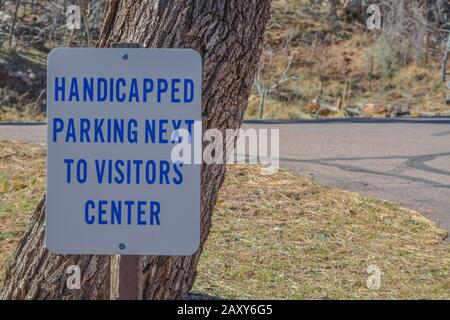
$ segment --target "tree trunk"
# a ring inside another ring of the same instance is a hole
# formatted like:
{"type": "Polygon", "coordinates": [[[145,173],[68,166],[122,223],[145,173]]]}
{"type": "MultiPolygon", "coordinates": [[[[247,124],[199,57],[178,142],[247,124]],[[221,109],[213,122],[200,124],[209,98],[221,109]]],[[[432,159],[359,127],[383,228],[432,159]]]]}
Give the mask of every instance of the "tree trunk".
{"type": "Polygon", "coordinates": [[[443,59],[441,65],[441,71],[442,81],[445,83],[448,75],[447,66],[449,58],[450,52],[450,31],[448,34],[448,38],[446,42],[446,46],[445,46],[443,59]]]}
{"type": "MultiPolygon", "coordinates": [[[[271,0],[185,0],[121,1],[114,0],[106,2],[105,21],[99,42],[99,47],[109,47],[112,42],[125,42],[140,43],[143,47],[156,48],[193,48],[203,56],[203,96],[202,117],[204,129],[217,128],[223,132],[228,128],[236,128],[240,126],[247,103],[260,54],[265,25],[269,18],[271,0]]],[[[43,246],[44,232],[45,197],[31,218],[31,224],[19,245],[3,286],[0,290],[0,299],[109,299],[109,288],[110,256],[75,256],[50,254],[43,246]],[[76,264],[81,268],[82,281],[80,290],[69,290],[66,286],[66,267],[76,264]]],[[[203,165],[201,176],[201,246],[197,253],[188,257],[174,257],[150,256],[143,259],[144,280],[143,299],[177,299],[186,297],[195,280],[197,263],[204,244],[210,232],[212,211],[225,174],[225,165],[203,165]]]]}
{"type": "Polygon", "coordinates": [[[264,89],[263,88],[262,93],[260,96],[259,113],[259,119],[263,119],[264,113],[265,104],[266,94],[266,90],[264,89]]]}
{"type": "Polygon", "coordinates": [[[329,2],[330,8],[329,15],[333,23],[335,23],[336,22],[338,17],[337,16],[337,10],[338,0],[329,0],[330,4],[329,2]]]}
{"type": "Polygon", "coordinates": [[[10,28],[9,38],[8,42],[8,46],[11,47],[12,45],[12,40],[14,36],[14,32],[16,20],[17,20],[18,10],[20,6],[20,0],[17,0],[17,1],[13,17],[10,28]]]}

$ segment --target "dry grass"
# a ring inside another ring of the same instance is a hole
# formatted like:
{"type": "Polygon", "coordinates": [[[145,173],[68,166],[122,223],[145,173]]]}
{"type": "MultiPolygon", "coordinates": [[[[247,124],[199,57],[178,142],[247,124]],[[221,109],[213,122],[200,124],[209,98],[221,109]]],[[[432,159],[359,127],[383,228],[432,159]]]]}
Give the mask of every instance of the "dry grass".
{"type": "Polygon", "coordinates": [[[389,203],[321,186],[298,175],[282,171],[271,177],[262,177],[256,167],[231,167],[215,211],[213,228],[199,266],[199,275],[194,290],[199,293],[228,298],[317,299],[439,299],[450,299],[450,246],[442,240],[445,233],[418,213],[389,203]],[[366,286],[368,275],[365,271],[369,265],[377,265],[382,271],[380,290],[369,290],[366,286]]]}
{"type": "Polygon", "coordinates": [[[30,215],[43,194],[44,190],[45,170],[45,157],[44,148],[38,145],[25,143],[19,143],[0,141],[0,279],[2,278],[3,272],[6,264],[11,256],[16,245],[27,225],[30,215]]]}
{"type": "MultiPolygon", "coordinates": [[[[214,214],[212,231],[199,265],[199,274],[193,292],[197,294],[230,298],[321,299],[369,298],[382,299],[400,298],[411,299],[450,299],[450,246],[442,240],[444,232],[416,212],[385,202],[321,186],[301,176],[282,171],[272,177],[261,176],[257,167],[231,166],[214,214]],[[369,265],[376,265],[382,270],[381,287],[378,291],[365,288],[368,275],[365,271],[369,265]]],[[[25,230],[28,219],[44,190],[44,147],[31,144],[7,142],[0,142],[0,273],[2,273],[20,237],[25,230]]]]}
{"type": "Polygon", "coordinates": [[[16,110],[12,108],[5,108],[2,110],[0,110],[0,122],[7,123],[27,123],[44,122],[46,121],[46,117],[44,113],[36,114],[30,112],[25,110],[26,111],[20,110],[16,110]]]}
{"type": "Polygon", "coordinates": [[[0,122],[28,122],[41,121],[45,120],[45,109],[43,105],[37,105],[39,93],[45,88],[46,67],[47,53],[31,48],[24,48],[15,50],[4,48],[0,48],[0,65],[8,64],[14,67],[13,70],[16,71],[26,72],[29,70],[35,74],[38,80],[32,87],[21,81],[14,80],[9,77],[5,79],[0,78],[0,122]]]}

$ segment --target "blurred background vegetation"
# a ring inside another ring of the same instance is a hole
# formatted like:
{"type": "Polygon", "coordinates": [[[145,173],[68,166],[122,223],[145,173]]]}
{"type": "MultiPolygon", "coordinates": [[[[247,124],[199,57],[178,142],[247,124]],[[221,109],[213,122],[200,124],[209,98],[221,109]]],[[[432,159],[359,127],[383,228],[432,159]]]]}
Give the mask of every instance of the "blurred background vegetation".
{"type": "MultiPolygon", "coordinates": [[[[378,117],[450,115],[450,108],[447,103],[446,81],[444,77],[446,49],[450,32],[450,3],[446,0],[388,0],[382,1],[344,0],[273,0],[272,19],[267,28],[265,44],[246,115],[246,119],[290,119],[320,117],[378,117]],[[381,15],[381,30],[370,30],[367,26],[367,19],[373,16],[369,7],[372,3],[378,5],[381,15]]],[[[45,74],[47,53],[54,47],[69,47],[94,46],[100,33],[103,16],[103,1],[35,0],[0,0],[0,121],[26,121],[45,120],[45,74]],[[70,30],[66,27],[67,7],[72,4],[79,5],[82,13],[81,29],[70,30]]]]}

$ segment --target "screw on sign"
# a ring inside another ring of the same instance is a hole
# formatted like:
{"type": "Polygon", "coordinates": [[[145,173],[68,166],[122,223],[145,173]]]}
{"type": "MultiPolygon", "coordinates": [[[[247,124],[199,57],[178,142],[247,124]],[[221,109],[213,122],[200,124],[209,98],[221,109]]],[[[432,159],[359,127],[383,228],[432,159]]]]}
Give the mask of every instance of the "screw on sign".
{"type": "Polygon", "coordinates": [[[142,280],[143,256],[154,255],[178,256],[194,254],[200,242],[200,176],[201,164],[173,161],[170,152],[179,141],[173,138],[179,130],[187,130],[191,135],[189,141],[195,157],[201,156],[201,136],[194,125],[201,123],[201,57],[190,49],[143,49],[137,44],[118,43],[109,48],[73,48],[57,49],[49,55],[48,70],[48,123],[46,245],[50,252],[62,254],[98,254],[111,255],[110,299],[133,300],[142,299],[142,280]]]}

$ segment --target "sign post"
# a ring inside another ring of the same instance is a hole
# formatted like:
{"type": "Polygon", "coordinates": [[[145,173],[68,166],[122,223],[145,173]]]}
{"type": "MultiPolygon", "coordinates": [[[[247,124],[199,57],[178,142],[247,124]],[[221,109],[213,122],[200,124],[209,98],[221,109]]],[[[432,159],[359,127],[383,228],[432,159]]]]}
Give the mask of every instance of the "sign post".
{"type": "MultiPolygon", "coordinates": [[[[111,258],[110,281],[110,300],[142,300],[142,257],[135,255],[125,256],[127,255],[113,255],[111,258]]],[[[110,46],[113,48],[140,48],[140,44],[136,43],[114,43],[110,46]]]]}
{"type": "Polygon", "coordinates": [[[142,300],[142,257],[135,255],[115,255],[111,257],[111,268],[110,291],[110,300],[142,300]]]}
{"type": "Polygon", "coordinates": [[[142,255],[192,255],[198,248],[200,239],[201,108],[201,59],[196,51],[188,49],[142,49],[129,44],[120,44],[110,48],[67,48],[55,49],[48,56],[48,115],[46,245],[50,252],[61,254],[96,254],[113,255],[111,261],[111,299],[140,299],[142,294],[142,255]],[[183,157],[174,157],[174,149],[181,146],[183,157]]]}

